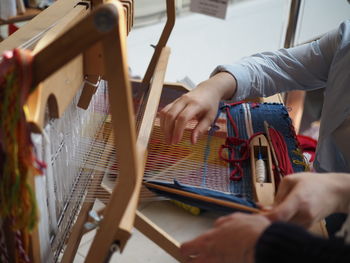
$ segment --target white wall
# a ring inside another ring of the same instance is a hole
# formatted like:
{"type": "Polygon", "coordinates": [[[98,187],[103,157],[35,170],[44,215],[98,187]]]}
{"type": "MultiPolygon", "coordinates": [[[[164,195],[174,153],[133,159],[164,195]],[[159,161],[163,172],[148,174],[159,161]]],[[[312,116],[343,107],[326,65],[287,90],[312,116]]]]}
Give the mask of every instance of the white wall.
{"type": "Polygon", "coordinates": [[[348,0],[303,0],[301,7],[300,18],[298,21],[298,29],[296,35],[295,44],[305,43],[306,42],[314,39],[322,35],[328,31],[339,26],[342,21],[350,18],[350,4],[348,0]]]}
{"type": "MultiPolygon", "coordinates": [[[[198,14],[187,15],[177,18],[176,24],[168,44],[171,48],[172,52],[166,77],[167,81],[176,81],[182,79],[186,76],[190,77],[196,84],[207,78],[215,66],[219,64],[231,63],[242,57],[258,52],[268,50],[275,50],[282,46],[282,42],[288,9],[289,1],[285,0],[256,0],[241,2],[230,6],[228,11],[226,20],[222,20],[198,14]]],[[[163,24],[158,24],[146,27],[133,29],[128,37],[129,59],[129,63],[133,73],[143,76],[153,51],[149,44],[156,44],[163,26],[163,24]]]]}

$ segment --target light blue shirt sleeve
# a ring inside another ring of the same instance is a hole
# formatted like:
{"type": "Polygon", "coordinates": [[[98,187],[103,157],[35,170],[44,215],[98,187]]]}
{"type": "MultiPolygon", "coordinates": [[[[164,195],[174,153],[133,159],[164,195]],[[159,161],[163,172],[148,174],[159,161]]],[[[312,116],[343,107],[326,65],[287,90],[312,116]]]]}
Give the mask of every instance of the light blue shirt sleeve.
{"type": "Polygon", "coordinates": [[[242,100],[249,97],[266,97],[280,92],[284,92],[294,90],[311,90],[325,87],[327,81],[329,69],[332,62],[335,51],[338,47],[339,37],[339,33],[337,29],[328,33],[319,40],[293,48],[284,49],[274,52],[265,52],[246,57],[231,65],[221,65],[216,68],[211,75],[224,71],[233,75],[237,82],[237,90],[232,99],[236,101],[242,100]]]}
{"type": "Polygon", "coordinates": [[[317,41],[289,49],[282,49],[276,52],[268,52],[256,54],[242,59],[235,64],[218,66],[211,75],[224,71],[229,72],[237,79],[237,90],[232,99],[238,101],[250,97],[263,97],[272,95],[276,93],[294,90],[311,90],[325,87],[325,94],[321,119],[321,123],[314,167],[319,172],[345,172],[350,173],[350,146],[346,143],[349,141],[350,107],[350,20],[346,20],[337,29],[326,34],[317,41]]]}

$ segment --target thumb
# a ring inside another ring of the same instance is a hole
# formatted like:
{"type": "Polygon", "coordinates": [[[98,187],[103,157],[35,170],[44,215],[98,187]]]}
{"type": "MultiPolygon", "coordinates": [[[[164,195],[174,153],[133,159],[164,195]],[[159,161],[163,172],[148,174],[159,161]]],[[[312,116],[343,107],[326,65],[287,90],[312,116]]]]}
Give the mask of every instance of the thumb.
{"type": "Polygon", "coordinates": [[[298,213],[298,209],[299,205],[298,197],[292,193],[291,193],[280,203],[274,208],[264,214],[269,220],[274,221],[289,221],[298,213]]]}
{"type": "Polygon", "coordinates": [[[275,206],[276,206],[283,202],[291,193],[297,186],[297,181],[293,178],[289,176],[284,178],[283,178],[279,185],[277,193],[274,200],[275,206]]]}
{"type": "Polygon", "coordinates": [[[272,209],[270,208],[265,210],[269,212],[264,213],[271,221],[275,221],[282,220],[287,212],[284,211],[290,206],[288,202],[293,202],[288,200],[287,200],[295,187],[296,183],[289,177],[287,178],[283,178],[283,179],[280,184],[274,201],[274,208],[272,209]],[[287,202],[286,208],[285,209],[285,205],[280,205],[285,202],[287,202]]]}

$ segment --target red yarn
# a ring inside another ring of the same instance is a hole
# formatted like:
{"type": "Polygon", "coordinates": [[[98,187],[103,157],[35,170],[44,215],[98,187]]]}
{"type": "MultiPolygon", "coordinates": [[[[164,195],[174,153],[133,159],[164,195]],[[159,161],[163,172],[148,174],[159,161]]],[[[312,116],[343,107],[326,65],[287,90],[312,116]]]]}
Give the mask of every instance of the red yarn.
{"type": "Polygon", "coordinates": [[[15,25],[11,23],[11,24],[8,25],[8,35],[10,35],[17,31],[19,28],[15,25]]]}
{"type": "Polygon", "coordinates": [[[242,139],[235,137],[227,137],[225,144],[220,147],[219,151],[219,155],[221,159],[231,164],[234,168],[231,172],[230,175],[230,180],[237,181],[241,180],[243,175],[243,170],[241,166],[242,162],[248,159],[249,155],[249,153],[248,140],[242,139]],[[228,149],[230,154],[229,153],[229,158],[225,158],[223,154],[223,149],[228,149]],[[240,147],[240,150],[239,155],[242,157],[235,156],[235,152],[234,149],[238,147],[240,147]]]}
{"type": "MultiPolygon", "coordinates": [[[[261,132],[253,134],[249,139],[244,139],[240,138],[237,126],[231,115],[229,107],[226,107],[226,112],[234,132],[234,136],[228,137],[226,139],[225,144],[220,147],[219,151],[219,155],[221,159],[227,162],[234,167],[230,174],[230,180],[234,181],[238,181],[242,179],[243,175],[242,162],[249,158],[250,150],[249,145],[251,140],[256,136],[262,134],[261,132]],[[224,157],[223,151],[226,149],[228,150],[228,158],[224,157]],[[237,155],[235,149],[240,149],[237,155]]],[[[234,103],[228,105],[233,106],[243,103],[241,102],[234,103]]]]}
{"type": "Polygon", "coordinates": [[[294,173],[294,172],[289,155],[287,146],[283,137],[280,132],[271,127],[269,127],[269,132],[273,147],[275,151],[279,166],[282,176],[286,176],[286,175],[294,173]]]}
{"type": "Polygon", "coordinates": [[[310,162],[313,162],[315,157],[316,148],[317,144],[317,140],[314,139],[310,137],[303,135],[297,135],[297,139],[299,143],[299,146],[304,154],[305,152],[309,153],[311,155],[310,162]]]}

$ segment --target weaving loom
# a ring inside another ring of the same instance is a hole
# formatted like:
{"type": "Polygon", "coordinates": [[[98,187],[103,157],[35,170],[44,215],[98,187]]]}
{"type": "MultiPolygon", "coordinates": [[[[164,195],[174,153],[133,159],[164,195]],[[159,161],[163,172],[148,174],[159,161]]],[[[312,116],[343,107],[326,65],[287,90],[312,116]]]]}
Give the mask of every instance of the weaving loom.
{"type": "MultiPolygon", "coordinates": [[[[83,2],[64,0],[60,0],[44,11],[0,45],[1,52],[15,48],[27,48],[33,50],[33,71],[31,88],[41,83],[29,97],[25,106],[27,119],[38,160],[44,160],[47,166],[44,170],[45,176],[35,176],[35,192],[40,214],[40,222],[38,228],[31,232],[29,245],[16,242],[4,259],[14,259],[18,262],[28,262],[30,257],[32,262],[72,262],[83,234],[98,227],[96,235],[86,258],[86,262],[108,261],[115,248],[123,249],[134,225],[147,236],[180,261],[181,257],[178,250],[179,244],[171,238],[136,210],[138,201],[148,142],[162,87],[170,49],[165,46],[175,21],[175,3],[171,0],[166,0],[168,18],[145,75],[141,82],[134,81],[135,91],[132,95],[125,54],[125,37],[132,24],[133,1],[121,1],[124,7],[117,1],[110,1],[105,4],[100,1],[83,2]],[[92,212],[94,202],[98,199],[105,203],[105,210],[92,212]],[[95,10],[90,14],[90,6],[95,10]]],[[[184,89],[183,85],[167,84],[171,88],[184,89]]],[[[27,229],[19,229],[20,233],[28,233],[27,229]]]]}
{"type": "MultiPolygon", "coordinates": [[[[37,176],[34,183],[40,214],[39,227],[32,232],[29,256],[33,262],[72,262],[82,237],[86,232],[99,228],[86,258],[86,262],[108,261],[115,247],[124,248],[134,226],[180,262],[179,244],[136,210],[138,202],[155,196],[145,188],[141,188],[142,178],[148,183],[164,183],[167,187],[176,179],[181,188],[204,189],[208,194],[217,193],[226,196],[235,195],[236,200],[226,199],[231,203],[242,203],[242,210],[258,212],[249,183],[249,167],[243,167],[245,175],[239,183],[230,181],[230,165],[219,157],[218,150],[231,133],[225,115],[220,115],[215,124],[220,127],[210,132],[194,146],[188,144],[192,123],[186,131],[184,140],[178,145],[172,146],[164,144],[156,112],[170,102],[186,92],[186,88],[178,84],[163,84],[169,52],[166,44],[175,20],[175,9],[174,0],[166,0],[168,18],[145,75],[141,81],[132,81],[133,90],[130,84],[125,55],[125,38],[132,25],[133,1],[111,1],[106,4],[99,0],[82,2],[66,0],[59,0],[0,45],[0,51],[20,47],[34,50],[32,87],[41,83],[28,99],[26,115],[38,159],[46,163],[45,176],[37,176]],[[105,208],[94,212],[93,205],[97,199],[105,203],[105,208]]],[[[222,197],[214,196],[212,207],[222,209],[222,197]],[[219,205],[215,204],[215,200],[220,200],[219,205]]],[[[208,202],[202,203],[187,198],[183,201],[208,208],[208,202]]],[[[245,125],[237,119],[237,123],[242,130],[241,135],[246,138],[245,125]]],[[[239,112],[232,115],[239,117],[241,105],[231,109],[239,112]]],[[[290,155],[295,149],[295,144],[291,143],[290,155]]],[[[261,124],[252,126],[260,132],[261,124]]],[[[296,171],[303,165],[294,164],[296,171]]],[[[273,120],[269,120],[270,124],[277,128],[273,120]]],[[[293,156],[293,160],[300,160],[300,156],[293,156]]]]}
{"type": "MultiPolygon", "coordinates": [[[[225,144],[226,138],[234,135],[233,128],[227,116],[223,110],[212,129],[195,145],[190,144],[191,132],[195,124],[191,122],[185,130],[183,140],[177,145],[170,146],[165,144],[159,128],[159,122],[156,121],[152,136],[144,177],[149,188],[158,193],[205,209],[218,210],[229,212],[236,210],[255,211],[249,208],[257,208],[254,190],[252,186],[252,175],[251,162],[249,158],[242,162],[242,178],[238,180],[233,179],[239,173],[235,173],[230,181],[230,174],[235,167],[220,156],[220,150],[225,144]],[[194,193],[200,195],[214,197],[219,199],[233,202],[244,206],[230,207],[216,205],[194,198],[183,196],[181,192],[171,191],[171,189],[194,193]]],[[[222,108],[228,107],[230,112],[238,128],[239,138],[247,140],[255,133],[265,133],[264,121],[266,121],[282,134],[288,147],[288,154],[291,159],[294,172],[300,172],[305,170],[305,165],[303,157],[299,149],[294,130],[286,109],[282,104],[274,103],[256,104],[243,103],[235,106],[224,106],[222,108]]],[[[239,153],[241,147],[231,145],[230,149],[239,153]]]]}

